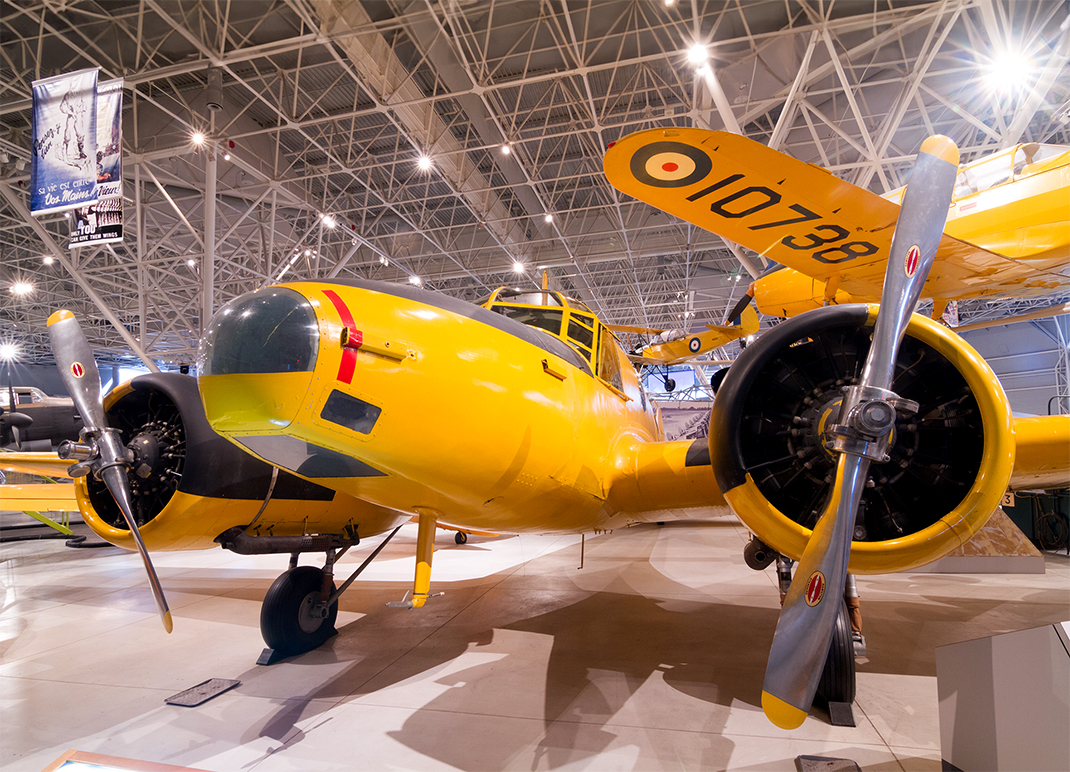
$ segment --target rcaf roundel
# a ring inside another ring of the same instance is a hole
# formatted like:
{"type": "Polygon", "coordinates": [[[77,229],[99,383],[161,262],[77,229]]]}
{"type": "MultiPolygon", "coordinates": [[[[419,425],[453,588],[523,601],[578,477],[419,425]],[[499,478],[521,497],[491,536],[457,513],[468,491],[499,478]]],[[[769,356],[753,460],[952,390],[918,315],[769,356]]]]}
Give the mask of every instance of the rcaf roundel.
{"type": "Polygon", "coordinates": [[[694,337],[689,340],[688,347],[692,353],[696,353],[700,350],[701,346],[701,341],[699,337],[694,337]]]}
{"type": "Polygon", "coordinates": [[[712,170],[712,160],[702,151],[685,143],[670,141],[662,141],[643,146],[633,154],[630,164],[630,169],[633,175],[639,182],[656,187],[682,187],[694,184],[706,177],[712,170]]]}

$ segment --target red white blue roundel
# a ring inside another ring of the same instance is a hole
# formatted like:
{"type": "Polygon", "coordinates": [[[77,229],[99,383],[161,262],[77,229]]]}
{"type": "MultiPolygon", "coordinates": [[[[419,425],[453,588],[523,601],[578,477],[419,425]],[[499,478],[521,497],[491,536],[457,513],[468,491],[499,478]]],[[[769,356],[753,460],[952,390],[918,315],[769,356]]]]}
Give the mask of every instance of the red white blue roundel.
{"type": "Polygon", "coordinates": [[[697,353],[701,347],[701,343],[700,338],[696,337],[692,337],[688,342],[688,346],[689,350],[693,353],[697,353]]]}
{"type": "Polygon", "coordinates": [[[918,245],[912,245],[909,249],[906,256],[904,267],[907,278],[914,276],[920,263],[920,251],[918,245]]]}
{"type": "Polygon", "coordinates": [[[656,187],[682,187],[694,184],[707,176],[712,170],[712,160],[702,150],[683,143],[671,141],[663,141],[649,144],[636,151],[630,162],[630,171],[639,182],[656,187]]]}

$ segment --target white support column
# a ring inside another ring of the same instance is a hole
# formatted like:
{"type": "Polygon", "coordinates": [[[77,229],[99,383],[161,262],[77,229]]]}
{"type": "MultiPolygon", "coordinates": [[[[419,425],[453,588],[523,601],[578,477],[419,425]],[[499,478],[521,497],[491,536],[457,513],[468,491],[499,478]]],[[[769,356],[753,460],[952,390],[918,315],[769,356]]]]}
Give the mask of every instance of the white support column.
{"type": "Polygon", "coordinates": [[[214,311],[215,238],[216,191],[217,173],[216,145],[213,140],[207,151],[206,168],[204,242],[204,254],[202,264],[202,280],[203,290],[201,316],[201,331],[202,335],[206,332],[214,311]]]}

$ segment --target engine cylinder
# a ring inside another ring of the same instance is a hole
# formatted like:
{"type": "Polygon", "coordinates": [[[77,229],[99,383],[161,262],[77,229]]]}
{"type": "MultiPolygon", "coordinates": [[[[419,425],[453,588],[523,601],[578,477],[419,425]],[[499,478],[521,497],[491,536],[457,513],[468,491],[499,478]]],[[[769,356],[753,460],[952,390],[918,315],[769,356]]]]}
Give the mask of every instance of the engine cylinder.
{"type": "MultiPolygon", "coordinates": [[[[896,415],[889,461],[871,464],[856,524],[850,567],[853,573],[874,573],[908,569],[935,560],[970,538],[994,511],[1010,477],[1014,448],[1010,411],[998,380],[984,361],[963,340],[933,321],[914,315],[899,352],[891,391],[919,403],[918,413],[896,415]]],[[[762,541],[791,558],[798,560],[825,505],[835,472],[836,454],[826,447],[825,427],[837,421],[843,389],[858,382],[870,344],[877,306],[851,305],[822,308],[782,323],[745,350],[730,371],[718,393],[711,417],[710,454],[718,484],[736,513],[762,541]]]]}

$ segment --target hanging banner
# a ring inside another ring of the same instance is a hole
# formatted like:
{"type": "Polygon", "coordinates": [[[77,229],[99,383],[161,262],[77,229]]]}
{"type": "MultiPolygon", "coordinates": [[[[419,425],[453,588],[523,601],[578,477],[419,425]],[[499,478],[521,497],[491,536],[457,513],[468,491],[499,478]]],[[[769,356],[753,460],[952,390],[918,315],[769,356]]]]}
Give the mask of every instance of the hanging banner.
{"type": "Polygon", "coordinates": [[[30,206],[32,214],[39,215],[71,209],[95,201],[97,197],[96,108],[97,67],[69,74],[33,81],[32,88],[30,206]]]}
{"type": "Polygon", "coordinates": [[[96,94],[96,151],[97,193],[98,201],[122,196],[122,121],[121,117],[123,93],[123,78],[113,80],[98,82],[96,94]]]}
{"type": "Polygon", "coordinates": [[[123,211],[121,198],[111,198],[101,200],[89,206],[77,208],[70,213],[71,223],[69,249],[95,244],[118,242],[123,240],[123,211]]]}

